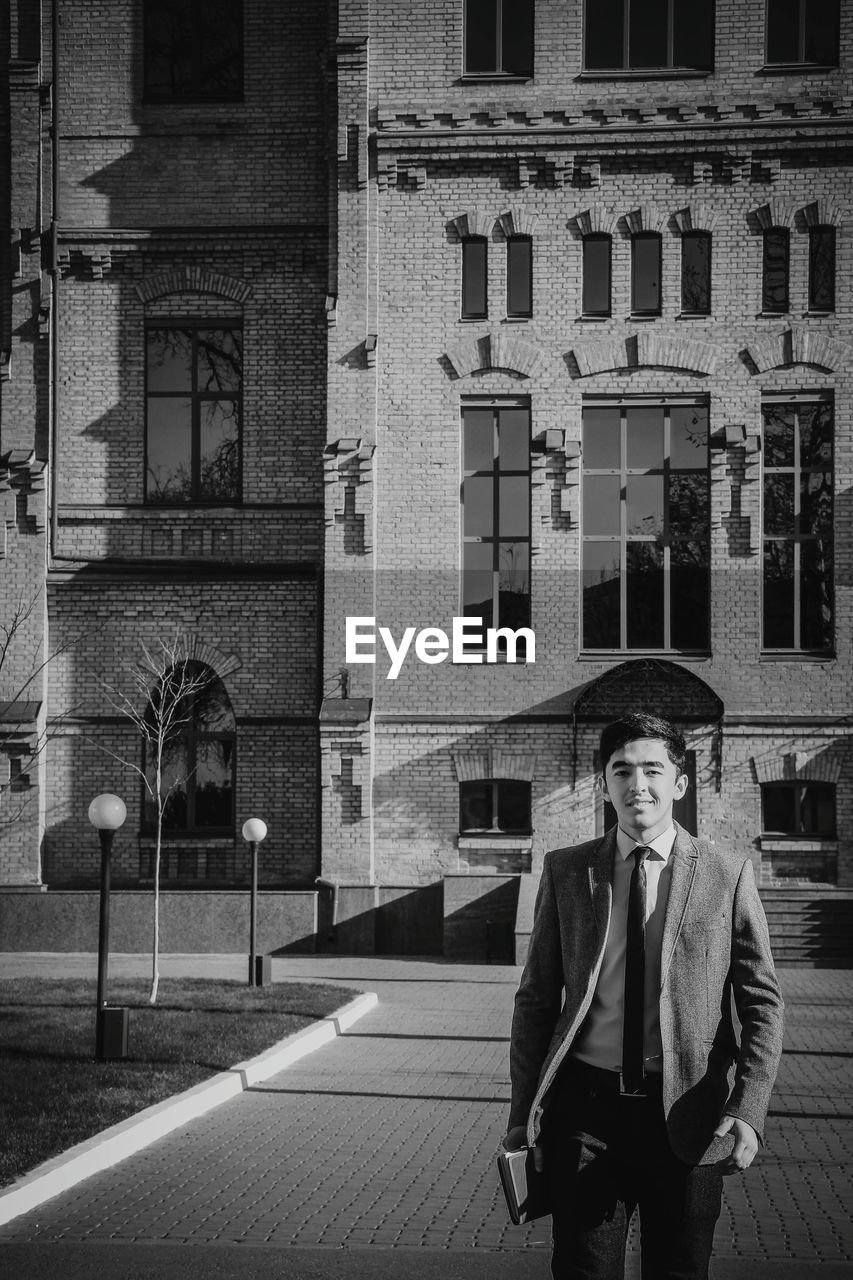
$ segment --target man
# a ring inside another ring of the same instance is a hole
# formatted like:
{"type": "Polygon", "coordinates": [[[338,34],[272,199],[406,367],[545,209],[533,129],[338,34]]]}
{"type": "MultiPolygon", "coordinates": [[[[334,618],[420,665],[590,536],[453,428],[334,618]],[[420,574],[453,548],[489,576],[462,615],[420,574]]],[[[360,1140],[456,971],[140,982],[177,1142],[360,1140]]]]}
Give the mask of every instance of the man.
{"type": "Polygon", "coordinates": [[[553,1227],[552,1275],[558,1280],[622,1280],[628,1224],[639,1206],[643,1280],[706,1280],[724,1175],[747,1169],[756,1154],[781,1051],[783,1005],[770,951],[767,927],[749,860],[695,839],[672,820],[673,803],[687,791],[684,736],[657,716],[639,712],[606,726],[600,740],[601,783],[619,823],[602,838],[546,854],[526,963],[516,998],[511,1039],[512,1105],[505,1145],[511,1150],[529,1142],[548,1185],[553,1227]],[[732,1001],[740,1024],[739,1036],[733,1026],[732,1001]]]}

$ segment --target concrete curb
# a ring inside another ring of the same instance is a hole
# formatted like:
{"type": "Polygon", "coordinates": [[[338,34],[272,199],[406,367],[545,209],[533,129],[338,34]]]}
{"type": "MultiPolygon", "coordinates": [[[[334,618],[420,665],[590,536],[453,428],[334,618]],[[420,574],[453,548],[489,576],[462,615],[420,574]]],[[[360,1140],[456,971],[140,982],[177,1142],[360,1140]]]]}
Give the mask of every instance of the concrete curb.
{"type": "Polygon", "coordinates": [[[0,1193],[0,1227],[96,1173],[104,1171],[191,1120],[206,1113],[255,1084],[261,1082],[333,1040],[379,1003],[377,994],[368,990],[312,1025],[290,1035],[260,1054],[183,1092],[145,1109],[45,1162],[0,1193]]]}

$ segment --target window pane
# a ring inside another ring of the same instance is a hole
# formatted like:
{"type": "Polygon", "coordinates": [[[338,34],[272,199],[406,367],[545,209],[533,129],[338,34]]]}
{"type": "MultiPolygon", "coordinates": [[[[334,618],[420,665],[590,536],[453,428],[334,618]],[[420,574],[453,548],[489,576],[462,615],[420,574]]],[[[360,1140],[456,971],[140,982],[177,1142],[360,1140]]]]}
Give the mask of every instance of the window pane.
{"type": "Polygon", "coordinates": [[[240,485],[239,429],[239,408],[234,402],[217,402],[203,401],[200,406],[200,475],[198,496],[200,501],[235,501],[239,499],[240,485]]]}
{"type": "Polygon", "coordinates": [[[787,230],[776,229],[764,233],[763,254],[763,292],[762,311],[774,313],[788,311],[789,238],[787,230]]]}
{"type": "Polygon", "coordinates": [[[663,531],[663,475],[628,475],[626,482],[627,510],[627,535],[661,535],[663,531]]]}
{"type": "Polygon", "coordinates": [[[501,543],[499,549],[499,625],[515,628],[529,624],[529,607],[530,585],[529,562],[529,543],[501,543]]]}
{"type": "Polygon", "coordinates": [[[835,813],[835,787],[831,784],[808,783],[802,787],[800,793],[800,829],[805,834],[813,834],[831,837],[835,835],[836,824],[835,813]]]}
{"type": "Polygon", "coordinates": [[[497,33],[497,16],[498,0],[465,0],[465,71],[474,74],[498,70],[497,33]]]}
{"type": "Polygon", "coordinates": [[[700,539],[707,536],[709,525],[709,496],[707,474],[671,473],[669,489],[669,517],[671,537],[685,537],[693,539],[700,539]]]}
{"type": "Polygon", "coordinates": [[[674,0],[674,65],[699,69],[711,69],[713,65],[714,41],[714,0],[674,0]]]}
{"type": "Polygon", "coordinates": [[[499,468],[504,471],[529,470],[530,433],[528,409],[501,409],[499,416],[498,432],[499,438],[499,468]]]}
{"type": "Polygon", "coordinates": [[[695,314],[706,314],[710,313],[711,253],[711,236],[706,233],[688,233],[682,236],[682,311],[695,314]]]}
{"type": "Polygon", "coordinates": [[[763,522],[765,535],[773,535],[794,536],[794,475],[770,473],[764,475],[764,499],[763,522]]]}
{"type": "Polygon", "coordinates": [[[229,741],[199,739],[196,743],[196,767],[194,777],[195,827],[226,827],[232,824],[233,793],[232,786],[233,743],[229,741]]]}
{"type": "Polygon", "coordinates": [[[832,536],[832,477],[830,473],[811,472],[801,475],[801,506],[799,532],[806,535],[810,534],[832,536]]]}
{"type": "Polygon", "coordinates": [[[794,437],[795,409],[792,405],[773,405],[764,407],[763,457],[765,466],[794,466],[794,437]]]}
{"type": "Polygon", "coordinates": [[[799,41],[800,26],[799,19],[800,0],[767,0],[767,63],[800,62],[799,41]]]}
{"type": "Polygon", "coordinates": [[[240,391],[242,378],[242,336],[240,330],[230,329],[199,330],[197,336],[198,379],[197,384],[198,391],[240,391]]]}
{"type": "Polygon", "coordinates": [[[831,227],[815,227],[810,230],[809,239],[809,309],[819,311],[833,311],[835,306],[835,229],[831,227]]]}
{"type": "Polygon", "coordinates": [[[533,25],[533,0],[502,0],[502,60],[503,70],[510,74],[522,76],[532,75],[534,58],[533,25]]]}
{"type": "Polygon", "coordinates": [[[582,310],[585,315],[609,315],[611,311],[611,237],[607,236],[586,236],[583,241],[583,285],[582,310]]]}
{"type": "Polygon", "coordinates": [[[192,495],[191,438],[191,403],[189,399],[165,397],[149,399],[147,415],[147,442],[146,495],[149,502],[190,502],[192,495]]]}
{"type": "MultiPolygon", "coordinates": [[[[206,685],[196,697],[194,703],[194,723],[201,729],[208,733],[234,732],[236,725],[233,710],[223,683],[217,678],[206,685]]],[[[202,671],[206,670],[209,678],[210,669],[201,667],[202,671]]]]}
{"type": "MultiPolygon", "coordinates": [[[[798,410],[800,433],[800,462],[803,467],[827,465],[832,462],[832,429],[833,407],[830,401],[822,401],[817,403],[800,405],[798,410]]],[[[793,419],[794,408],[788,408],[787,412],[793,419]]],[[[793,442],[791,442],[791,453],[793,453],[793,442]]]]}
{"type": "Polygon", "coordinates": [[[588,649],[607,648],[617,649],[621,645],[620,622],[620,552],[619,543],[585,542],[583,548],[583,646],[588,649]]]}
{"type": "Polygon", "coordinates": [[[624,0],[587,0],[584,9],[585,35],[585,68],[590,69],[619,68],[624,65],[623,51],[624,37],[624,0]]]}
{"type": "Polygon", "coordinates": [[[480,409],[466,409],[463,413],[463,469],[468,472],[485,470],[489,471],[493,470],[495,449],[494,434],[494,414],[492,410],[480,409]]]}
{"type": "Polygon", "coordinates": [[[502,538],[518,536],[528,537],[530,532],[529,517],[529,480],[527,476],[511,476],[500,476],[499,483],[499,533],[502,538]]]}
{"type": "Polygon", "coordinates": [[[827,650],[832,648],[833,638],[832,579],[833,575],[832,558],[832,545],[830,541],[817,540],[803,543],[801,547],[801,646],[808,649],[827,650]]]}
{"type": "Polygon", "coordinates": [[[653,468],[662,468],[664,457],[664,409],[658,405],[647,407],[632,407],[627,410],[627,465],[628,469],[653,468]]]}
{"type": "Polygon", "coordinates": [[[621,480],[619,476],[585,475],[583,483],[583,533],[588,536],[593,535],[618,536],[620,532],[620,508],[621,480]]]}
{"type": "Polygon", "coordinates": [[[793,544],[786,541],[769,541],[764,547],[763,602],[763,618],[764,624],[763,645],[767,648],[792,648],[794,644],[794,581],[793,544]]]}
{"type": "Polygon", "coordinates": [[[708,410],[705,406],[687,406],[673,406],[670,410],[670,464],[673,469],[707,468],[708,410]]]}
{"type": "Polygon", "coordinates": [[[582,445],[584,466],[588,468],[620,468],[620,411],[618,407],[603,407],[583,409],[582,445]]]}
{"type": "Polygon", "coordinates": [[[804,60],[808,62],[829,65],[838,65],[839,0],[803,0],[806,6],[805,41],[804,60]]]}
{"type": "Polygon", "coordinates": [[[176,329],[148,329],[146,333],[147,359],[147,388],[153,392],[190,392],[192,388],[192,331],[176,329]]]}
{"type": "MultiPolygon", "coordinates": [[[[162,765],[162,793],[166,797],[163,814],[163,825],[166,830],[186,829],[188,822],[187,783],[189,768],[185,741],[181,740],[166,749],[163,754],[162,765]]],[[[148,773],[153,777],[154,760],[149,757],[148,773]]],[[[156,809],[152,816],[156,822],[156,809]]]]}
{"type": "Polygon", "coordinates": [[[463,531],[466,536],[490,536],[494,533],[493,523],[494,481],[489,477],[474,476],[466,478],[463,482],[463,499],[464,521],[463,531]]]}
{"type": "Polygon", "coordinates": [[[493,544],[468,543],[463,546],[463,612],[465,616],[482,618],[486,627],[493,625],[494,605],[494,573],[493,569],[494,551],[493,544]]]}
{"type": "Polygon", "coordinates": [[[193,76],[193,31],[192,0],[147,0],[144,19],[145,69],[145,92],[151,96],[173,98],[186,96],[192,92],[193,76]]]}
{"type": "Polygon", "coordinates": [[[198,63],[199,89],[201,97],[220,99],[239,95],[242,91],[242,4],[231,0],[205,0],[200,12],[196,12],[195,33],[199,46],[198,63]]]}
{"type": "Polygon", "coordinates": [[[632,311],[639,314],[656,314],[660,313],[661,247],[661,238],[658,234],[647,235],[642,234],[633,236],[632,243],[632,311]]]}
{"type": "Polygon", "coordinates": [[[630,0],[629,35],[629,64],[632,68],[661,67],[669,65],[667,24],[668,14],[668,0],[630,0]]]}
{"type": "Polygon", "coordinates": [[[532,241],[528,238],[514,237],[507,240],[507,315],[528,316],[532,314],[532,241]]]}
{"type": "Polygon", "coordinates": [[[487,315],[487,241],[483,238],[471,238],[462,241],[462,318],[481,318],[487,315]]]}
{"type": "Polygon", "coordinates": [[[664,642],[664,625],[663,610],[664,602],[663,551],[653,543],[628,543],[626,564],[627,568],[627,643],[629,648],[661,648],[664,642]]]}
{"type": "Polygon", "coordinates": [[[492,784],[488,782],[464,782],[460,784],[460,830],[489,830],[492,825],[492,784]]]}
{"type": "Polygon", "coordinates": [[[795,791],[793,787],[783,786],[763,786],[761,791],[762,799],[762,829],[767,832],[786,833],[794,833],[796,829],[795,804],[795,791]]]}
{"type": "Polygon", "coordinates": [[[498,812],[498,826],[502,832],[529,832],[531,823],[530,812],[530,783],[525,782],[501,780],[497,784],[498,812]]]}
{"type": "Polygon", "coordinates": [[[707,541],[699,542],[681,542],[673,544],[671,551],[670,591],[671,595],[671,642],[673,647],[687,650],[694,649],[706,649],[709,644],[709,578],[707,541]]]}

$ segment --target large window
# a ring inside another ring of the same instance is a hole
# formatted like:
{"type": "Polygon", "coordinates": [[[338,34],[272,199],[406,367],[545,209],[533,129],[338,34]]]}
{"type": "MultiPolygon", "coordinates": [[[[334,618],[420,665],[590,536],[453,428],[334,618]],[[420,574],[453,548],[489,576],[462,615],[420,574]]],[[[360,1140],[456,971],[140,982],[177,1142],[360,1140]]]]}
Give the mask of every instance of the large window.
{"type": "Polygon", "coordinates": [[[510,236],[507,241],[507,316],[512,317],[530,317],[532,313],[532,240],[530,236],[510,236]]]}
{"type": "Polygon", "coordinates": [[[464,407],[462,414],[463,444],[463,614],[482,618],[484,627],[509,627],[515,630],[530,623],[530,411],[527,405],[505,404],[464,407]]]}
{"type": "Polygon", "coordinates": [[[789,231],[785,228],[771,228],[763,233],[762,292],[762,311],[767,314],[784,313],[789,310],[789,231]]]}
{"type": "Polygon", "coordinates": [[[710,70],[713,66],[714,40],[714,0],[585,0],[584,66],[586,70],[619,71],[663,69],[710,70]]]}
{"type": "Polygon", "coordinates": [[[709,233],[700,231],[691,231],[683,234],[681,239],[682,249],[681,274],[681,310],[684,315],[708,315],[711,310],[711,237],[709,233]]]}
{"type": "Polygon", "coordinates": [[[524,781],[497,779],[464,782],[460,784],[460,834],[483,834],[522,835],[531,833],[531,783],[524,781]]]}
{"type": "MultiPolygon", "coordinates": [[[[234,827],[235,718],[224,685],[205,664],[190,660],[175,667],[166,678],[164,686],[154,690],[146,716],[153,729],[157,724],[164,725],[165,743],[162,753],[162,784],[165,800],[163,828],[168,835],[185,834],[209,835],[232,834],[234,827]],[[165,702],[171,714],[157,713],[165,702]]],[[[146,789],[144,803],[144,826],[152,830],[157,819],[154,803],[146,789]]],[[[156,764],[155,749],[150,741],[146,743],[146,773],[151,780],[156,764]]]]}
{"type": "Polygon", "coordinates": [[[146,100],[165,101],[232,101],[241,99],[243,91],[243,29],[241,0],[144,0],[144,92],[146,100]]]}
{"type": "Polygon", "coordinates": [[[241,484],[240,436],[242,377],[242,333],[239,326],[225,321],[205,324],[187,323],[172,327],[150,327],[146,332],[146,500],[153,504],[226,504],[240,502],[241,484]]]}
{"type": "Polygon", "coordinates": [[[767,0],[767,47],[766,60],[768,64],[805,64],[834,66],[838,64],[839,44],[839,0],[767,0]]]}
{"type": "Polygon", "coordinates": [[[815,782],[775,782],[761,785],[762,829],[763,833],[793,837],[805,836],[832,839],[836,836],[836,801],[834,784],[815,782]]]}
{"type": "Polygon", "coordinates": [[[673,401],[669,403],[587,404],[583,409],[582,570],[583,591],[582,644],[584,649],[636,649],[704,651],[709,644],[709,535],[708,405],[673,401]]]}
{"type": "Polygon", "coordinates": [[[653,232],[639,232],[632,237],[631,311],[635,315],[659,315],[661,311],[662,241],[660,234],[653,232]]]}
{"type": "Polygon", "coordinates": [[[831,651],[833,640],[833,406],[830,398],[791,400],[782,397],[765,401],[763,413],[763,647],[769,650],[831,651]]]}
{"type": "Polygon", "coordinates": [[[464,13],[464,70],[466,75],[531,77],[533,73],[533,0],[465,0],[464,13]]]}
{"type": "Polygon", "coordinates": [[[488,290],[487,241],[485,237],[467,237],[462,242],[462,291],[461,312],[462,318],[469,319],[486,318],[488,310],[488,290]]]}
{"type": "Polygon", "coordinates": [[[809,310],[813,312],[832,312],[835,308],[835,227],[819,225],[809,229],[809,310]]]}
{"type": "Polygon", "coordinates": [[[594,233],[583,237],[583,272],[582,311],[584,316],[611,316],[611,256],[612,240],[610,234],[594,233]]]}

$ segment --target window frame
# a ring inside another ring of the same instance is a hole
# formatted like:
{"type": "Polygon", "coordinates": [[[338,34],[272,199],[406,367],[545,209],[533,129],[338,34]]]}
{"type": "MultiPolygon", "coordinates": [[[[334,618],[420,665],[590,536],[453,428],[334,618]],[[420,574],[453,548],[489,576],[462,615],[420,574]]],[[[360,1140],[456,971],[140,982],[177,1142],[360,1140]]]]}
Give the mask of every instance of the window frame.
{"type": "MultiPolygon", "coordinates": [[[[142,6],[143,87],[142,100],[145,105],[207,105],[240,103],[245,101],[245,17],[243,0],[230,0],[231,5],[238,10],[237,18],[240,38],[238,87],[232,92],[202,93],[200,89],[201,56],[199,42],[194,38],[191,48],[192,64],[192,89],[186,93],[179,93],[151,90],[148,79],[149,4],[145,1],[142,6]]],[[[205,0],[191,0],[193,11],[192,25],[194,34],[204,29],[203,15],[199,14],[205,0]]]]}
{"type": "Polygon", "coordinates": [[[533,241],[532,236],[525,234],[507,236],[506,241],[507,248],[506,277],[506,310],[507,318],[514,319],[527,319],[532,318],[533,312],[533,241]],[[511,259],[514,245],[517,249],[526,246],[527,252],[525,267],[527,278],[527,298],[526,307],[514,310],[511,306],[511,278],[512,266],[511,259]]]}
{"type": "Polygon", "coordinates": [[[619,397],[591,396],[582,402],[581,419],[586,409],[605,408],[620,410],[620,465],[618,469],[610,467],[591,467],[582,459],[581,479],[580,572],[580,653],[586,656],[601,656],[628,652],[702,654],[711,652],[711,477],[710,454],[710,398],[706,396],[650,396],[644,397],[619,397]],[[619,549],[619,646],[593,646],[588,642],[585,621],[585,548],[590,543],[616,544],[619,549]],[[673,610],[671,566],[672,546],[681,543],[702,543],[705,553],[704,570],[707,576],[706,596],[705,639],[703,645],[692,647],[672,644],[672,618],[673,610]],[[643,542],[657,543],[662,549],[662,644],[653,646],[640,646],[629,642],[628,545],[643,542]],[[707,512],[707,525],[702,538],[682,535],[672,538],[670,515],[671,490],[668,477],[674,472],[678,475],[703,475],[705,483],[705,508],[707,512]],[[633,408],[664,408],[662,468],[627,467],[627,412],[633,408]],[[630,475],[662,474],[663,505],[661,534],[644,536],[629,533],[627,526],[627,480],[630,475]],[[672,468],[670,409],[700,407],[708,417],[704,467],[672,468]],[[619,534],[590,534],[584,531],[585,479],[590,475],[613,476],[619,474],[619,534]]]}
{"type": "Polygon", "coordinates": [[[760,538],[761,542],[761,654],[766,655],[808,656],[812,654],[827,657],[835,653],[836,614],[834,585],[835,571],[835,399],[832,390],[806,393],[764,393],[761,404],[762,442],[760,538]],[[826,588],[831,617],[829,643],[821,648],[802,645],[802,544],[827,540],[819,534],[804,534],[799,527],[801,508],[802,478],[804,474],[824,474],[828,472],[830,476],[831,509],[830,524],[831,569],[826,588]],[[800,453],[799,413],[796,417],[793,446],[794,462],[792,466],[777,464],[768,466],[766,459],[765,434],[765,407],[772,405],[799,407],[826,402],[830,406],[832,453],[828,462],[815,463],[803,469],[800,453]],[[793,551],[793,644],[788,646],[766,644],[766,574],[765,563],[766,547],[769,542],[782,542],[791,544],[793,551]],[[773,474],[793,476],[793,531],[789,534],[767,534],[765,527],[765,477],[773,474]]]}
{"type": "Polygon", "coordinates": [[[458,833],[460,837],[514,838],[531,836],[533,832],[532,817],[532,783],[525,779],[489,777],[491,778],[465,779],[459,783],[459,810],[458,833]],[[500,787],[507,784],[526,788],[527,814],[527,823],[522,827],[503,828],[499,825],[500,787]],[[463,825],[463,792],[466,787],[483,787],[489,786],[491,794],[491,813],[492,825],[488,827],[467,827],[463,825]]]}
{"type": "Polygon", "coordinates": [[[803,69],[834,68],[840,66],[840,18],[841,8],[840,3],[835,2],[834,29],[834,54],[831,61],[806,59],[807,35],[807,11],[810,0],[797,0],[798,5],[797,58],[771,61],[770,52],[771,7],[776,0],[765,0],[764,23],[764,68],[770,70],[776,70],[788,68],[803,69]]]}
{"type": "Polygon", "coordinates": [[[144,434],[143,499],[145,507],[154,509],[179,508],[219,508],[241,506],[243,502],[243,436],[244,354],[245,356],[243,318],[186,318],[147,318],[144,325],[144,434]],[[157,501],[148,495],[149,460],[149,408],[151,400],[180,398],[191,399],[190,461],[192,497],[188,500],[157,501]],[[233,401],[237,416],[237,456],[236,497],[206,499],[200,495],[201,439],[200,405],[206,401],[227,401],[233,401]],[[240,386],[238,391],[216,393],[200,392],[197,387],[198,332],[212,329],[230,329],[238,331],[241,344],[240,386]],[[191,330],[193,335],[191,361],[191,388],[189,392],[151,391],[148,386],[149,356],[148,335],[152,330],[191,330]]]}
{"type": "Polygon", "coordinates": [[[831,224],[818,224],[809,228],[808,297],[808,310],[810,314],[834,314],[836,307],[837,260],[837,234],[835,226],[831,224]],[[831,269],[829,273],[829,305],[820,305],[815,290],[815,260],[817,256],[815,245],[819,234],[826,236],[831,249],[831,269]]]}
{"type": "Polygon", "coordinates": [[[535,66],[535,7],[534,0],[493,0],[495,8],[495,66],[491,69],[469,70],[469,32],[471,25],[469,17],[469,0],[464,0],[462,18],[462,77],[466,80],[505,80],[528,81],[533,78],[535,66]],[[507,50],[504,40],[504,6],[514,2],[519,3],[523,2],[527,11],[525,16],[529,26],[530,54],[530,64],[526,70],[507,70],[504,65],[507,59],[507,50]]]}
{"type": "Polygon", "coordinates": [[[613,295],[612,282],[613,236],[606,232],[592,232],[583,237],[582,248],[582,308],[581,313],[583,318],[608,318],[612,316],[612,299],[613,295]],[[607,300],[606,309],[597,310],[587,307],[587,286],[588,278],[587,245],[593,243],[606,243],[607,247],[606,263],[607,261],[606,292],[607,300]]]}
{"type": "Polygon", "coordinates": [[[652,231],[640,231],[631,235],[631,316],[636,318],[643,317],[660,317],[663,313],[663,237],[660,232],[652,231]],[[649,243],[657,242],[658,264],[658,300],[656,308],[638,306],[639,285],[637,277],[639,268],[636,247],[640,242],[649,243]]]}
{"type": "Polygon", "coordinates": [[[790,258],[790,246],[791,240],[789,227],[773,226],[762,231],[762,282],[761,315],[774,316],[789,314],[791,305],[790,290],[791,263],[790,258]],[[770,239],[775,236],[785,245],[784,261],[785,275],[785,290],[783,305],[775,307],[768,291],[768,274],[771,266],[769,250],[770,239]]]}
{"type": "Polygon", "coordinates": [[[460,320],[482,320],[488,318],[489,284],[489,240],[487,236],[475,235],[462,237],[460,308],[460,320]],[[474,247],[482,247],[483,261],[482,310],[466,310],[466,301],[469,292],[468,275],[472,268],[468,258],[474,247]]]}
{"type": "Polygon", "coordinates": [[[769,838],[812,842],[816,840],[835,841],[838,834],[837,785],[823,780],[801,779],[793,780],[776,780],[760,784],[761,798],[761,836],[769,838]],[[806,788],[814,788],[824,792],[831,799],[832,817],[832,826],[826,830],[818,828],[811,830],[798,829],[802,816],[802,791],[806,788]],[[771,791],[781,792],[789,791],[793,794],[795,830],[785,831],[767,825],[765,802],[767,793],[771,791]]]}
{"type": "Polygon", "coordinates": [[[711,232],[700,229],[692,229],[681,234],[681,315],[687,317],[711,316],[712,312],[713,262],[713,244],[711,232]],[[705,241],[708,247],[707,254],[707,305],[703,308],[690,308],[685,305],[685,244],[694,243],[701,240],[705,241]]]}
{"type": "Polygon", "coordinates": [[[593,0],[583,0],[582,74],[583,78],[608,77],[645,78],[665,76],[707,76],[713,74],[715,67],[716,39],[716,2],[712,0],[710,4],[710,45],[707,65],[699,66],[675,63],[675,9],[680,0],[667,0],[667,29],[666,33],[667,61],[650,66],[633,66],[630,62],[630,36],[631,6],[634,0],[623,0],[621,54],[621,63],[613,66],[590,66],[588,59],[588,6],[593,0]]]}

